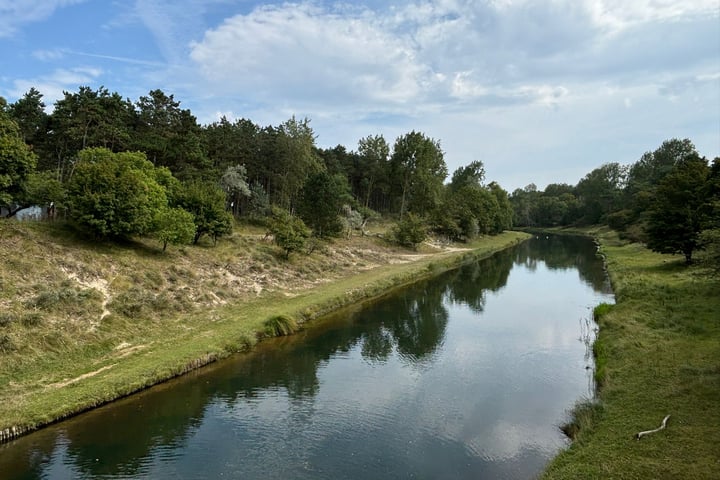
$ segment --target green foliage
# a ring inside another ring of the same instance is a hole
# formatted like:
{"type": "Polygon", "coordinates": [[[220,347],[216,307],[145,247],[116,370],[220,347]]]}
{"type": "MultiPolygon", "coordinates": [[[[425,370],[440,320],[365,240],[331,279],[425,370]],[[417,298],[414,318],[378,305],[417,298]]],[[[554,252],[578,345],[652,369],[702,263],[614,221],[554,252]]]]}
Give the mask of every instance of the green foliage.
{"type": "Polygon", "coordinates": [[[194,216],[190,213],[180,208],[166,208],[158,211],[156,215],[153,236],[161,242],[165,251],[168,244],[177,245],[189,244],[194,238],[196,229],[194,221],[194,216]]]}
{"type": "Polygon", "coordinates": [[[274,242],[284,250],[286,260],[291,253],[302,250],[305,247],[307,240],[310,236],[310,231],[302,220],[292,215],[286,210],[275,207],[272,211],[272,216],[269,222],[269,230],[274,238],[274,242]]]}
{"type": "Polygon", "coordinates": [[[663,142],[661,146],[653,152],[647,152],[635,163],[629,168],[627,185],[630,194],[634,195],[642,191],[652,190],[664,177],[670,173],[675,166],[681,161],[689,157],[697,155],[695,147],[689,139],[680,140],[678,139],[672,139],[663,142]]]}
{"type": "Polygon", "coordinates": [[[710,171],[706,160],[694,156],[682,160],[662,180],[656,190],[652,207],[650,211],[646,231],[648,248],[659,253],[673,254],[683,253],[687,264],[692,261],[692,253],[701,246],[700,233],[708,224],[707,206],[708,200],[705,192],[706,184],[710,171]]]}
{"type": "Polygon", "coordinates": [[[365,228],[368,222],[380,218],[380,214],[366,207],[358,207],[357,210],[346,204],[347,205],[343,205],[344,222],[347,229],[347,235],[351,236],[353,230],[360,230],[364,236],[365,234],[365,228]]]}
{"type": "Polygon", "coordinates": [[[226,192],[227,197],[227,201],[234,215],[239,215],[241,204],[245,198],[250,197],[251,191],[247,181],[247,172],[244,165],[228,166],[220,179],[221,188],[226,192]]]}
{"type": "Polygon", "coordinates": [[[395,186],[395,200],[399,205],[398,211],[402,219],[407,211],[423,216],[432,212],[440,204],[444,181],[447,175],[447,169],[439,142],[427,137],[422,133],[414,131],[397,139],[394,145],[393,152],[390,162],[390,183],[395,186]]]}
{"type": "Polygon", "coordinates": [[[74,174],[68,185],[68,201],[71,217],[81,227],[97,237],[129,237],[135,235],[145,235],[152,231],[154,220],[158,211],[166,207],[167,201],[165,190],[157,181],[155,167],[148,161],[143,153],[137,152],[114,153],[104,148],[89,148],[80,152],[74,174]]]}
{"type": "Polygon", "coordinates": [[[595,322],[599,324],[604,316],[608,314],[612,310],[614,306],[613,304],[603,303],[599,303],[593,310],[593,318],[595,322]]]}
{"type": "Polygon", "coordinates": [[[39,289],[38,293],[31,299],[26,302],[27,309],[38,309],[44,311],[60,311],[68,315],[80,316],[92,311],[99,310],[101,295],[96,289],[82,289],[78,288],[68,281],[64,281],[59,284],[43,284],[39,289]]]}
{"type": "Polygon", "coordinates": [[[485,174],[482,162],[476,161],[467,166],[458,168],[454,173],[451,183],[446,188],[443,203],[432,213],[432,229],[438,233],[454,240],[467,241],[480,234],[496,234],[512,226],[513,209],[507,194],[495,181],[486,186],[482,184],[485,174]]]}
{"type": "Polygon", "coordinates": [[[0,111],[0,206],[10,208],[21,199],[24,192],[26,179],[36,168],[36,157],[22,139],[19,128],[4,112],[0,111]]]}
{"type": "Polygon", "coordinates": [[[489,191],[495,199],[496,208],[492,213],[492,223],[490,233],[497,234],[512,227],[513,223],[513,213],[508,194],[497,182],[491,182],[487,187],[489,191]]]}
{"type": "Polygon", "coordinates": [[[339,215],[343,204],[350,200],[349,191],[345,177],[341,175],[331,175],[324,170],[309,176],[303,188],[298,207],[299,214],[307,226],[312,229],[314,235],[321,238],[338,236],[343,231],[343,224],[339,215]]]}
{"type": "Polygon", "coordinates": [[[148,158],[156,165],[169,167],[177,177],[186,180],[212,180],[204,177],[212,171],[202,146],[202,131],[190,110],[180,108],[180,102],[175,100],[173,95],[168,95],[157,89],[149,92],[148,96],[141,96],[135,105],[137,116],[137,125],[133,139],[133,147],[146,153],[148,158]]]}
{"type": "Polygon", "coordinates": [[[43,95],[33,87],[23,95],[24,96],[9,106],[8,113],[12,119],[16,122],[19,127],[23,141],[35,149],[43,142],[43,135],[47,127],[48,115],[45,111],[45,104],[42,100],[43,95]]]}
{"type": "Polygon", "coordinates": [[[258,220],[263,219],[271,214],[271,208],[270,199],[262,185],[258,183],[253,183],[250,187],[250,196],[248,204],[248,215],[251,219],[258,220]]]}
{"type": "Polygon", "coordinates": [[[412,213],[408,213],[402,220],[400,220],[392,230],[392,234],[395,241],[400,245],[415,249],[424,241],[427,236],[427,228],[423,219],[420,217],[412,213]]]}
{"type": "Polygon", "coordinates": [[[276,315],[267,319],[264,324],[265,333],[270,336],[285,336],[293,334],[298,330],[298,323],[294,318],[288,315],[276,315]]]}
{"type": "Polygon", "coordinates": [[[192,242],[196,245],[202,236],[207,235],[215,241],[220,237],[228,235],[232,232],[232,216],[225,209],[225,192],[218,186],[213,183],[194,181],[183,184],[175,204],[193,215],[193,219],[195,226],[195,234],[192,242]]]}
{"type": "Polygon", "coordinates": [[[7,353],[14,352],[17,348],[14,341],[9,335],[5,334],[0,334],[0,353],[7,353]]]}
{"type": "Polygon", "coordinates": [[[268,188],[268,192],[271,192],[271,199],[274,204],[287,209],[291,207],[302,189],[308,176],[321,170],[321,165],[319,159],[314,150],[315,144],[315,136],[308,119],[298,120],[293,116],[277,128],[273,137],[273,160],[271,164],[272,169],[269,173],[269,183],[272,188],[268,188]]]}
{"type": "MultiPolygon", "coordinates": [[[[471,174],[462,166],[454,176],[454,183],[450,184],[446,190],[444,201],[433,213],[431,217],[432,228],[436,233],[444,235],[453,240],[462,241],[470,240],[479,234],[496,234],[512,226],[512,207],[506,193],[495,181],[485,187],[479,183],[480,175],[471,174]]],[[[472,170],[477,171],[478,165],[472,170]]]]}
{"type": "Polygon", "coordinates": [[[134,117],[133,107],[129,100],[125,100],[116,92],[111,93],[103,86],[95,90],[86,86],[81,86],[77,93],[64,92],[64,98],[57,101],[48,123],[46,138],[42,143],[43,156],[46,157],[43,163],[50,167],[49,160],[54,159],[54,165],[60,178],[64,180],[72,175],[75,156],[80,150],[93,147],[102,147],[114,152],[131,149],[130,138],[134,117]]]}
{"type": "MultiPolygon", "coordinates": [[[[259,174],[265,166],[260,163],[260,127],[248,119],[238,119],[231,123],[224,115],[220,120],[203,127],[203,136],[206,153],[215,170],[219,173],[223,172],[229,167],[243,164],[248,172],[252,171],[259,174]]],[[[257,176],[252,180],[257,181],[257,176]]]]}
{"type": "Polygon", "coordinates": [[[720,229],[713,229],[702,232],[700,239],[705,250],[704,262],[710,267],[715,275],[720,275],[720,229]]]}
{"type": "Polygon", "coordinates": [[[453,174],[449,187],[452,192],[466,186],[482,186],[485,178],[485,171],[483,163],[480,161],[472,161],[469,165],[458,168],[453,174]]]}
{"type": "Polygon", "coordinates": [[[592,225],[600,222],[605,216],[616,208],[620,199],[622,185],[624,181],[626,169],[617,163],[608,163],[592,171],[579,181],[575,191],[581,203],[581,219],[584,224],[592,225]]]}
{"type": "Polygon", "coordinates": [[[347,175],[355,181],[350,183],[356,186],[358,198],[364,200],[364,207],[370,208],[372,200],[377,205],[388,192],[388,160],[390,148],[383,135],[366,136],[358,141],[358,154],[359,160],[347,175]]]}
{"type": "Polygon", "coordinates": [[[50,205],[51,203],[57,208],[61,208],[65,206],[66,200],[66,190],[64,185],[59,181],[54,173],[49,171],[33,172],[27,178],[25,186],[25,203],[29,205],[50,205]]]}

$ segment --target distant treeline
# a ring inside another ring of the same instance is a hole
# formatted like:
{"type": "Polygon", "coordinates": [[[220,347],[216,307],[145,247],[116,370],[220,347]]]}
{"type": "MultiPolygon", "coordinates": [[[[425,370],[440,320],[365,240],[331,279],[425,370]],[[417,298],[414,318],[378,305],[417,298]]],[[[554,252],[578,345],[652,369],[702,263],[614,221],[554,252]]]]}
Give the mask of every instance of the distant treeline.
{"type": "Polygon", "coordinates": [[[483,165],[479,160],[457,170],[446,185],[448,173],[439,141],[414,131],[398,137],[391,146],[382,135],[370,135],[359,140],[356,151],[340,145],[327,149],[318,148],[309,120],[292,118],[277,126],[260,126],[248,119],[223,120],[202,126],[188,109],[183,109],[173,96],[156,89],[134,102],[104,88],[80,87],[76,93],[66,92],[48,115],[40,92],[33,88],[12,105],[0,99],[3,141],[0,192],[0,203],[7,217],[26,205],[52,205],[56,212],[65,212],[70,220],[96,236],[107,237],[151,234],[161,219],[177,218],[178,208],[195,215],[195,240],[206,233],[216,238],[228,232],[230,220],[218,211],[202,221],[205,210],[218,210],[216,203],[222,198],[222,210],[240,218],[285,220],[298,217],[318,236],[332,236],[381,214],[405,222],[406,231],[399,236],[414,245],[427,229],[459,241],[480,234],[493,234],[511,227],[512,213],[507,194],[497,183],[486,184],[483,165]],[[129,217],[118,223],[117,210],[137,209],[149,218],[138,222],[129,217]],[[141,207],[149,190],[157,193],[147,208],[141,207]]]}
{"type": "Polygon", "coordinates": [[[689,140],[670,140],[629,167],[610,162],[588,173],[577,185],[550,184],[541,192],[532,184],[509,195],[498,183],[486,183],[483,163],[477,160],[455,170],[449,180],[440,142],[416,130],[396,138],[392,145],[380,134],[359,139],[357,147],[317,148],[310,120],[291,118],[277,126],[261,126],[247,119],[218,121],[204,126],[172,96],[156,89],[134,102],[104,88],[80,87],[76,93],[66,92],[48,115],[40,92],[33,88],[11,105],[0,97],[0,207],[6,217],[29,205],[51,206],[52,215],[62,214],[84,230],[100,238],[155,234],[166,245],[209,236],[215,239],[230,232],[233,216],[274,226],[276,238],[288,238],[286,252],[310,234],[320,237],[336,236],[363,227],[368,220],[381,215],[399,220],[394,237],[403,244],[417,245],[428,231],[455,241],[498,232],[514,226],[535,227],[605,223],[662,252],[683,252],[689,260],[693,251],[706,245],[718,225],[719,159],[709,165],[689,140]],[[654,241],[658,238],[674,237],[672,244],[654,241]]]}
{"type": "Polygon", "coordinates": [[[683,253],[689,264],[694,251],[707,247],[717,250],[720,236],[720,157],[711,162],[700,156],[690,139],[670,139],[654,151],[644,153],[638,161],[630,165],[607,163],[591,171],[575,185],[561,184],[549,184],[544,191],[539,191],[534,184],[515,190],[510,197],[513,208],[515,225],[523,227],[543,227],[606,224],[631,240],[644,242],[652,249],[661,253],[683,253]]]}

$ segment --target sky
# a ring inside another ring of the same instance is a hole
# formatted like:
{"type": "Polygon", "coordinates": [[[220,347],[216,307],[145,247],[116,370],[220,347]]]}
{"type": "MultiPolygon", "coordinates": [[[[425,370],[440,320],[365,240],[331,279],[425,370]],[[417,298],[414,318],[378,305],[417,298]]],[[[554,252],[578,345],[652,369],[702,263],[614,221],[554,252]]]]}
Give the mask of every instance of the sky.
{"type": "Polygon", "coordinates": [[[0,0],[0,95],[12,104],[33,86],[43,94],[49,111],[65,91],[77,92],[80,86],[104,87],[134,101],[156,88],[172,95],[204,125],[221,119],[247,118],[262,126],[279,124],[292,117],[309,118],[320,148],[342,145],[356,151],[359,138],[382,133],[391,145],[399,135],[417,130],[440,142],[450,172],[477,159],[484,163],[488,180],[498,181],[508,192],[534,182],[541,190],[549,183],[574,183],[605,162],[632,163],[670,138],[689,138],[701,154],[711,159],[720,155],[720,0],[394,0],[282,2],[239,0],[0,0]]]}

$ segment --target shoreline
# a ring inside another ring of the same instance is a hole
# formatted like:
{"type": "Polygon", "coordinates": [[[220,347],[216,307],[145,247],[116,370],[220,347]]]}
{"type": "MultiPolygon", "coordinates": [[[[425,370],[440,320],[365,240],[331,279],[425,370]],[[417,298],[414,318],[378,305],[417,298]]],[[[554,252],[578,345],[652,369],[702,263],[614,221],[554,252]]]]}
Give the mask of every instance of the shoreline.
{"type": "Polygon", "coordinates": [[[596,364],[596,397],[578,403],[571,413],[571,424],[566,425],[574,434],[570,446],[549,462],[540,478],[548,479],[603,478],[715,478],[719,458],[716,447],[720,442],[720,430],[712,426],[720,425],[720,399],[717,394],[720,381],[720,325],[717,321],[720,299],[717,295],[718,278],[709,276],[701,267],[687,267],[682,257],[652,253],[642,245],[621,240],[616,233],[606,227],[589,229],[551,229],[547,232],[591,236],[597,240],[615,296],[615,305],[602,304],[593,311],[599,329],[593,348],[596,364]],[[662,429],[651,430],[654,434],[641,440],[639,434],[657,426],[662,421],[662,429]]]}
{"type": "Polygon", "coordinates": [[[24,380],[32,386],[21,393],[22,401],[11,407],[0,407],[0,444],[92,409],[146,389],[237,353],[250,350],[259,341],[268,336],[269,321],[278,317],[289,317],[302,329],[305,324],[330,313],[377,299],[398,288],[457,267],[463,264],[485,258],[525,241],[530,235],[520,232],[505,232],[497,236],[483,238],[469,244],[468,249],[453,249],[422,255],[406,263],[391,264],[355,272],[330,283],[316,285],[288,296],[275,292],[254,300],[241,301],[198,312],[183,314],[169,322],[174,328],[146,342],[125,342],[111,348],[106,345],[93,355],[74,352],[54,359],[25,375],[33,378],[24,380]],[[44,378],[53,375],[61,381],[43,382],[44,378]],[[64,372],[56,372],[59,365],[64,372]]]}

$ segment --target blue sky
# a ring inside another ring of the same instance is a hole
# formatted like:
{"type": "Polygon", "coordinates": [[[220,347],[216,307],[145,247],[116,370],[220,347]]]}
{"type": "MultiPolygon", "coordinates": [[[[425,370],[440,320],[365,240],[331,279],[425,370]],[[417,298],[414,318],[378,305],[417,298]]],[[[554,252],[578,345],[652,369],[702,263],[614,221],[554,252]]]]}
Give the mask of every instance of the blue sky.
{"type": "Polygon", "coordinates": [[[382,133],[391,144],[400,135],[415,129],[441,141],[449,171],[478,159],[484,161],[489,178],[509,190],[535,182],[541,189],[549,182],[575,183],[588,172],[606,162],[632,163],[670,137],[691,138],[701,154],[711,158],[720,155],[720,1],[711,0],[449,0],[260,2],[241,0],[0,0],[0,95],[13,102],[33,86],[40,91],[49,107],[67,91],[76,92],[81,85],[109,88],[134,101],[156,88],[173,95],[204,124],[221,118],[248,118],[261,125],[276,125],[293,116],[310,118],[321,148],[341,144],[356,150],[359,138],[382,133]]]}

